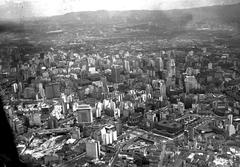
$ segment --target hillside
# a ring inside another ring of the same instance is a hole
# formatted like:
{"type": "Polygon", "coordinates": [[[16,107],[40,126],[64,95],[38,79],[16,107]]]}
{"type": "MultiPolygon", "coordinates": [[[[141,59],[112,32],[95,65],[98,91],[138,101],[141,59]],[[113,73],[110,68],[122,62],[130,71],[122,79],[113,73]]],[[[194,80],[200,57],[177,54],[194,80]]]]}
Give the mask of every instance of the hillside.
{"type": "MultiPolygon", "coordinates": [[[[81,39],[91,39],[130,38],[142,37],[143,38],[174,38],[185,34],[190,31],[194,31],[194,37],[202,38],[200,37],[210,38],[209,33],[205,33],[203,36],[199,35],[199,31],[205,30],[213,32],[217,32],[221,36],[226,36],[231,38],[231,36],[238,38],[235,34],[239,34],[240,22],[240,4],[233,4],[235,5],[214,6],[188,9],[170,10],[165,11],[155,10],[117,11],[105,11],[85,12],[69,13],[64,15],[44,18],[40,18],[32,20],[24,21],[20,23],[7,22],[0,24],[0,32],[15,33],[15,35],[10,36],[5,34],[0,42],[5,42],[10,39],[14,39],[15,43],[19,39],[26,41],[31,41],[31,43],[47,43],[52,41],[54,43],[58,42],[65,43],[81,39]],[[219,31],[224,31],[224,33],[219,33],[219,31]]],[[[215,39],[216,34],[213,34],[215,39]]]]}
{"type": "Polygon", "coordinates": [[[240,2],[239,4],[219,6],[204,7],[198,8],[187,9],[171,10],[164,11],[156,10],[151,11],[147,10],[137,11],[107,11],[85,12],[71,13],[60,16],[56,16],[40,20],[41,23],[47,23],[51,24],[52,23],[61,25],[68,24],[110,24],[114,24],[118,25],[125,24],[131,25],[138,24],[143,24],[151,22],[154,24],[159,25],[163,24],[167,26],[173,24],[173,23],[182,25],[186,25],[188,23],[203,23],[201,24],[212,22],[222,24],[220,23],[227,24],[240,24],[240,2]]]}

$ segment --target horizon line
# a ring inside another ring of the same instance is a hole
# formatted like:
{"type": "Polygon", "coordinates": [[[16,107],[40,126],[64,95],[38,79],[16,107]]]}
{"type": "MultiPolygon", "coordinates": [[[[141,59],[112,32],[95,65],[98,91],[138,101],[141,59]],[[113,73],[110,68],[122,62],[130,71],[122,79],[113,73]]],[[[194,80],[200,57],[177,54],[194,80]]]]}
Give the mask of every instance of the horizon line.
{"type": "MultiPolygon", "coordinates": [[[[6,21],[12,22],[21,21],[26,21],[42,19],[61,16],[77,13],[92,12],[120,12],[137,11],[162,11],[166,12],[170,11],[185,10],[198,9],[212,7],[220,7],[227,6],[240,5],[240,2],[236,2],[238,3],[227,4],[223,3],[224,4],[208,5],[201,6],[195,7],[188,7],[169,9],[134,9],[130,9],[124,10],[126,9],[120,10],[110,10],[106,9],[90,10],[82,10],[70,12],[68,12],[60,14],[53,15],[47,16],[31,16],[27,17],[23,16],[22,18],[15,18],[11,17],[1,18],[0,16],[0,20],[1,22],[6,21]]],[[[5,5],[0,5],[0,9],[3,6],[5,5]]]]}

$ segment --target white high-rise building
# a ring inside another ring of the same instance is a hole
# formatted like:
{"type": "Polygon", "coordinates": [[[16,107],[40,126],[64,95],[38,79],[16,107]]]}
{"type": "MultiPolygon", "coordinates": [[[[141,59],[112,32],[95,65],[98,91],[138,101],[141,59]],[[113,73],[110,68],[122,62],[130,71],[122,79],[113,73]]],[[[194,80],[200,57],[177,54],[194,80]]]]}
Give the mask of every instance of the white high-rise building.
{"type": "Polygon", "coordinates": [[[110,133],[106,133],[105,136],[105,142],[102,142],[107,145],[112,143],[112,137],[111,139],[112,135],[111,137],[110,133]]]}
{"type": "Polygon", "coordinates": [[[176,75],[176,71],[175,60],[174,59],[170,59],[169,61],[168,68],[168,76],[171,77],[175,76],[176,75]]]}
{"type": "Polygon", "coordinates": [[[99,102],[97,103],[96,104],[96,116],[97,118],[101,117],[101,113],[103,109],[103,103],[99,102]]]}
{"type": "Polygon", "coordinates": [[[102,129],[101,128],[101,133],[102,141],[104,145],[112,144],[113,142],[117,140],[117,131],[115,126],[111,125],[109,126],[107,126],[102,129]]]}
{"type": "Polygon", "coordinates": [[[113,131],[113,141],[116,141],[117,139],[117,130],[113,131]]]}
{"type": "Polygon", "coordinates": [[[104,128],[102,128],[100,132],[101,132],[101,136],[102,142],[104,145],[106,142],[106,129],[104,128]]]}
{"type": "Polygon", "coordinates": [[[118,101],[121,102],[123,100],[124,94],[122,93],[120,94],[118,94],[117,97],[118,101]]]}
{"type": "Polygon", "coordinates": [[[114,111],[116,109],[116,105],[114,101],[110,100],[110,109],[114,111]]]}
{"type": "Polygon", "coordinates": [[[164,65],[162,57],[159,57],[157,60],[157,66],[159,71],[163,71],[164,69],[164,65]]]}
{"type": "Polygon", "coordinates": [[[160,94],[162,97],[166,97],[166,85],[164,81],[165,80],[160,80],[159,84],[160,94]]]}
{"type": "Polygon", "coordinates": [[[227,127],[229,136],[231,136],[235,134],[236,132],[236,130],[233,124],[232,123],[233,119],[233,115],[228,115],[228,117],[229,123],[227,127]]]}
{"type": "Polygon", "coordinates": [[[110,101],[106,99],[104,99],[103,102],[103,109],[106,109],[110,107],[110,101]]]}
{"type": "Polygon", "coordinates": [[[130,64],[128,60],[124,60],[124,67],[127,72],[130,72],[131,71],[130,66],[130,64]]]}

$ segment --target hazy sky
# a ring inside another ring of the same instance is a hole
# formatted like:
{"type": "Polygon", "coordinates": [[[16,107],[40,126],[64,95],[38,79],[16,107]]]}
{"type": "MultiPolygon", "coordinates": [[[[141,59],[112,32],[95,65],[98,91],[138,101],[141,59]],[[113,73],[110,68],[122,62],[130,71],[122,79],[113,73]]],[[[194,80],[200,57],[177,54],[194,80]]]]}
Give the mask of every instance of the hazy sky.
{"type": "Polygon", "coordinates": [[[142,9],[153,10],[153,9],[158,10],[176,9],[183,8],[187,8],[204,6],[217,5],[225,3],[225,4],[232,3],[240,2],[240,0],[0,0],[0,5],[2,5],[2,11],[5,7],[5,11],[0,12],[1,17],[12,18],[21,17],[44,16],[50,16],[63,14],[71,12],[83,11],[106,10],[138,10],[142,9]]]}

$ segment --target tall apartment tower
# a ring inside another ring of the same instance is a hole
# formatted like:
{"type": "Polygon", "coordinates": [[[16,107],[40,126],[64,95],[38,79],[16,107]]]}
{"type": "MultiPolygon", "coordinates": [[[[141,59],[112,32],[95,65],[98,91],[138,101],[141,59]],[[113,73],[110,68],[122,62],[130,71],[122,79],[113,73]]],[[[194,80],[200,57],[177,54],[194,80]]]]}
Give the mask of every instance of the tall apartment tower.
{"type": "Polygon", "coordinates": [[[93,116],[92,109],[90,105],[82,104],[84,105],[78,105],[76,109],[77,115],[78,124],[79,123],[92,123],[93,121],[93,116]]]}
{"type": "Polygon", "coordinates": [[[120,81],[120,74],[121,70],[120,66],[114,65],[113,67],[112,65],[111,76],[112,82],[117,83],[121,82],[120,81]]]}

